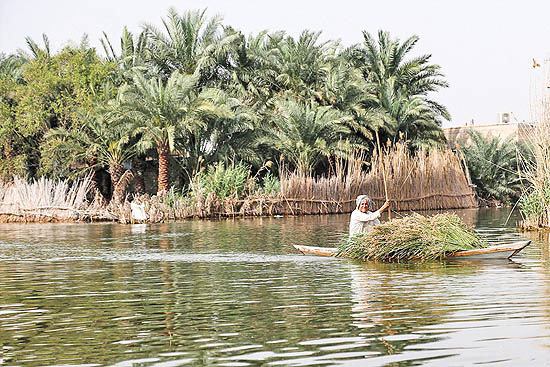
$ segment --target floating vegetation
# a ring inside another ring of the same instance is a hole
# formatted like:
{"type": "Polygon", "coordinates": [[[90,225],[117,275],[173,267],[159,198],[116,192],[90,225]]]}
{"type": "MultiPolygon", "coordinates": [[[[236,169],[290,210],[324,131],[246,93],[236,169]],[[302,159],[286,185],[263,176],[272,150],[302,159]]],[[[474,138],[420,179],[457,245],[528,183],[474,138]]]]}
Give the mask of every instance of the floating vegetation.
{"type": "Polygon", "coordinates": [[[399,262],[405,260],[416,259],[425,260],[442,258],[452,253],[460,251],[489,247],[472,229],[462,222],[457,215],[445,213],[429,217],[416,214],[399,219],[395,219],[381,225],[373,227],[370,232],[358,234],[342,243],[339,248],[339,255],[364,260],[375,260],[399,262]]]}

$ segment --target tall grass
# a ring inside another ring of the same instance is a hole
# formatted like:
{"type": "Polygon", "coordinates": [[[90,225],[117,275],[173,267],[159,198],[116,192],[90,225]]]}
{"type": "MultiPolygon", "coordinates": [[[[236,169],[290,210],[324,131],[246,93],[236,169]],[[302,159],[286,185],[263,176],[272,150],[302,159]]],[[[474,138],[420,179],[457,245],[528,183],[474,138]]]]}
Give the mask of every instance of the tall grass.
{"type": "Polygon", "coordinates": [[[415,154],[411,154],[406,144],[398,142],[395,146],[382,150],[382,160],[375,153],[370,162],[365,162],[362,154],[358,153],[346,160],[337,160],[335,175],[328,177],[319,177],[291,172],[281,172],[281,193],[286,198],[304,199],[302,208],[306,211],[315,212],[315,205],[326,205],[322,203],[315,204],[313,201],[337,202],[342,212],[351,212],[355,207],[355,197],[360,194],[368,194],[378,207],[385,201],[384,172],[387,176],[389,197],[392,202],[392,209],[401,211],[459,208],[471,208],[477,206],[473,189],[465,170],[462,157],[448,150],[422,150],[415,154]]]}
{"type": "Polygon", "coordinates": [[[90,176],[81,180],[73,182],[65,181],[59,181],[42,178],[28,182],[19,178],[15,178],[13,182],[0,185],[0,214],[17,215],[25,214],[34,215],[64,216],[73,215],[74,211],[86,209],[88,204],[86,198],[92,186],[90,176]]]}
{"type": "Polygon", "coordinates": [[[522,227],[527,228],[550,227],[550,125],[550,120],[539,122],[535,128],[529,138],[530,145],[534,159],[524,159],[522,163],[522,174],[527,184],[520,200],[520,209],[523,216],[522,227]]]}
{"type": "Polygon", "coordinates": [[[545,76],[537,79],[532,87],[532,99],[531,110],[532,118],[535,123],[532,129],[526,131],[528,146],[530,152],[529,157],[522,157],[521,162],[521,171],[522,177],[527,184],[522,195],[520,202],[520,207],[523,217],[521,225],[524,228],[550,227],[550,91],[547,87],[550,76],[550,68],[546,67],[545,76]]]}
{"type": "MultiPolygon", "coordinates": [[[[382,153],[385,166],[383,170],[379,158],[375,155],[371,162],[366,162],[363,152],[356,152],[347,157],[341,157],[333,161],[333,174],[329,176],[315,177],[311,174],[290,171],[282,167],[278,178],[266,170],[272,166],[268,161],[252,178],[248,166],[241,163],[218,163],[199,172],[193,179],[189,188],[185,191],[170,190],[164,194],[153,196],[143,195],[132,198],[138,204],[145,203],[145,210],[150,222],[199,217],[250,215],[288,215],[350,213],[355,207],[355,198],[360,194],[366,193],[380,206],[385,199],[382,171],[387,173],[392,210],[413,210],[475,207],[474,193],[465,174],[460,157],[449,151],[422,151],[412,156],[405,144],[398,144],[382,153]],[[264,173],[263,178],[258,173],[264,173]]],[[[42,179],[33,183],[25,183],[19,179],[7,196],[7,188],[0,189],[4,208],[57,208],[61,210],[75,209],[85,204],[84,200],[90,185],[89,179],[79,185],[69,187],[68,182],[55,182],[42,179]]],[[[93,205],[93,210],[101,211],[101,219],[112,218],[126,223],[132,221],[130,203],[126,200],[120,203],[93,205]]]]}
{"type": "Polygon", "coordinates": [[[67,209],[80,209],[86,204],[86,197],[91,187],[91,181],[89,177],[82,179],[71,184],[69,181],[59,181],[51,180],[43,177],[39,179],[28,182],[16,177],[12,184],[6,184],[0,187],[0,200],[2,205],[20,209],[37,209],[42,208],[67,209]]]}
{"type": "Polygon", "coordinates": [[[263,185],[261,188],[261,193],[265,194],[266,195],[276,195],[280,193],[281,191],[281,184],[279,178],[274,175],[270,172],[268,172],[263,179],[263,185]]]}
{"type": "Polygon", "coordinates": [[[227,165],[222,162],[219,162],[196,174],[191,185],[191,196],[207,196],[212,193],[216,195],[221,201],[229,197],[242,198],[245,194],[248,188],[247,182],[249,178],[249,168],[241,163],[232,163],[227,165]]]}
{"type": "MultiPolygon", "coordinates": [[[[220,162],[197,173],[193,178],[188,190],[180,191],[172,189],[160,195],[151,197],[144,195],[135,198],[134,201],[139,204],[145,204],[145,210],[150,222],[155,222],[193,217],[233,216],[238,215],[262,215],[263,206],[269,199],[277,196],[280,189],[280,184],[278,179],[270,173],[266,174],[261,185],[258,174],[271,166],[271,162],[267,162],[254,177],[250,177],[250,168],[242,163],[236,163],[225,164],[220,162]],[[252,201],[259,203],[259,211],[249,205],[252,201]]],[[[121,222],[132,222],[131,211],[127,202],[118,207],[117,213],[121,222]]]]}

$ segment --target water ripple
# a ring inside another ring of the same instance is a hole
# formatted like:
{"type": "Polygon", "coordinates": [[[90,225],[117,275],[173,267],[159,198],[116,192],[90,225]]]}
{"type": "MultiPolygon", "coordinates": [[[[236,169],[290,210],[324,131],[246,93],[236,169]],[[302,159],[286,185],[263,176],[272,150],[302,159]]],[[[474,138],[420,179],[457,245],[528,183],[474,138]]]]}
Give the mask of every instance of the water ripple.
{"type": "MultiPolygon", "coordinates": [[[[347,216],[324,216],[175,223],[139,226],[62,224],[37,226],[0,225],[0,339],[2,347],[2,363],[7,366],[135,366],[280,366],[474,365],[545,365],[550,347],[550,269],[548,243],[538,239],[513,262],[447,262],[395,264],[371,263],[299,255],[291,248],[293,243],[333,246],[347,226],[347,216]]],[[[492,243],[521,240],[522,235],[502,226],[508,214],[491,211],[465,211],[463,216],[473,216],[478,231],[492,243]]]]}

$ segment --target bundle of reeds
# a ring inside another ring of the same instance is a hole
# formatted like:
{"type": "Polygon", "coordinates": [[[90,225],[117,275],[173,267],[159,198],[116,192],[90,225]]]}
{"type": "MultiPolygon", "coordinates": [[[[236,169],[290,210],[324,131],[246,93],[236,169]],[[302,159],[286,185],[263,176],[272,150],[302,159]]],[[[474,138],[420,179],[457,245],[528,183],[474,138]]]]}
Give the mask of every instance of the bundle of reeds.
{"type": "Polygon", "coordinates": [[[75,210],[80,209],[86,206],[86,196],[91,187],[91,181],[90,176],[75,182],[50,180],[43,177],[37,180],[30,182],[16,177],[12,183],[0,186],[0,210],[61,210],[75,210]]]}
{"type": "Polygon", "coordinates": [[[297,171],[291,171],[283,167],[280,171],[280,185],[281,189],[280,196],[289,206],[284,212],[290,214],[346,213],[355,210],[355,199],[362,191],[366,178],[364,169],[365,159],[365,153],[360,151],[352,154],[346,159],[340,158],[335,160],[332,174],[328,176],[315,177],[311,174],[297,171]]]}
{"type": "Polygon", "coordinates": [[[358,234],[353,237],[342,242],[339,248],[340,255],[363,260],[399,261],[415,259],[423,260],[438,259],[455,252],[483,248],[488,246],[473,230],[463,223],[457,215],[444,213],[429,217],[417,214],[393,220],[381,225],[373,227],[370,232],[358,234]]]}

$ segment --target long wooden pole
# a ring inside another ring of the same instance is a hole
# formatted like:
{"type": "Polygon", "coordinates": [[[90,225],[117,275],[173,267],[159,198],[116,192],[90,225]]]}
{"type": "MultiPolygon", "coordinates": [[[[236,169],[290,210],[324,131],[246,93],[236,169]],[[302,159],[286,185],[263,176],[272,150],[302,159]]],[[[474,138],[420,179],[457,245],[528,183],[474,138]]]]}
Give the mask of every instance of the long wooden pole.
{"type": "MultiPolygon", "coordinates": [[[[385,193],[386,200],[389,200],[387,184],[385,169],[385,166],[382,157],[382,155],[378,130],[376,130],[376,135],[378,150],[379,160],[380,158],[380,163],[382,167],[383,178],[385,193]]],[[[391,219],[391,208],[388,208],[388,217],[390,221],[391,219]]]]}

